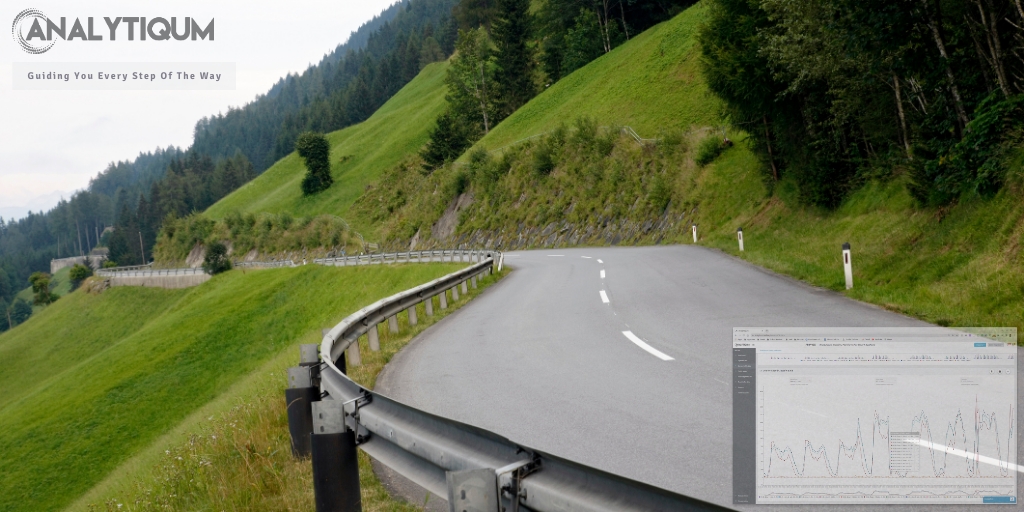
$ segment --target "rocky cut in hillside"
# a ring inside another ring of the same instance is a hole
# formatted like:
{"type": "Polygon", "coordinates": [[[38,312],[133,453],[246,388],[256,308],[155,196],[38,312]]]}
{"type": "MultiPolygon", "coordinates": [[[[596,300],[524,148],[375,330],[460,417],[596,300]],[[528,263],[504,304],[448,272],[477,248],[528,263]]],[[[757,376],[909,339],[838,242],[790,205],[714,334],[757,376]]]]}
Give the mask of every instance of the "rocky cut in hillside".
{"type": "Polygon", "coordinates": [[[356,204],[355,210],[381,224],[380,239],[390,248],[482,246],[506,249],[584,245],[651,244],[687,231],[696,213],[696,203],[687,195],[704,172],[696,157],[704,139],[716,145],[724,144],[721,133],[705,128],[668,133],[657,139],[636,140],[625,128],[599,127],[592,119],[580,118],[570,127],[564,125],[551,132],[497,152],[473,151],[468,163],[448,165],[426,175],[412,160],[385,173],[377,186],[367,191],[356,204]]]}

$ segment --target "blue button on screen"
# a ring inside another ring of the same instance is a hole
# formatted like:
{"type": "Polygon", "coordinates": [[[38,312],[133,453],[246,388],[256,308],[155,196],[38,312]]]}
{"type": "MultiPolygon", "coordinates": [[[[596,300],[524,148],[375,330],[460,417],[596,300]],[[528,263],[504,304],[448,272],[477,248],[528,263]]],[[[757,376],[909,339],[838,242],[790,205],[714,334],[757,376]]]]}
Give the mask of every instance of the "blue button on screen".
{"type": "Polygon", "coordinates": [[[974,343],[974,347],[986,347],[986,343],[982,342],[978,343],[974,343]]]}
{"type": "Polygon", "coordinates": [[[1011,504],[1016,503],[1015,497],[1011,496],[987,496],[983,498],[983,504],[1011,504]]]}

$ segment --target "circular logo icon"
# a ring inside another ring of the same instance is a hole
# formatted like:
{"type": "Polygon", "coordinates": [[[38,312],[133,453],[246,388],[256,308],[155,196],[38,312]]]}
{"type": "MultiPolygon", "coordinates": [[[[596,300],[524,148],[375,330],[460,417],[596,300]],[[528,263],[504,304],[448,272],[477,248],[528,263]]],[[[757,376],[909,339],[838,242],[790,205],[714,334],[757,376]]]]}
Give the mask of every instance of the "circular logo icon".
{"type": "Polygon", "coordinates": [[[55,41],[45,41],[38,43],[29,42],[25,37],[23,28],[27,29],[32,26],[33,20],[42,20],[44,23],[48,18],[38,9],[29,8],[22,11],[16,16],[12,25],[12,35],[16,43],[26,52],[30,54],[36,55],[44,53],[54,46],[55,41]]]}

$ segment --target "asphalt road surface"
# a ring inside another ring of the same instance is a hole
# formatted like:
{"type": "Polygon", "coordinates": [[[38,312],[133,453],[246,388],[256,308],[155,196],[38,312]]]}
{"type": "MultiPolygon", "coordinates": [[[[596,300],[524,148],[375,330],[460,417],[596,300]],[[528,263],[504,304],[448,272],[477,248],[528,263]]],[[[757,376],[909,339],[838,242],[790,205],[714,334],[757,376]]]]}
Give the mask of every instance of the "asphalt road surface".
{"type": "MultiPolygon", "coordinates": [[[[426,411],[491,430],[513,441],[617,474],[740,510],[971,510],[957,505],[903,507],[874,505],[737,506],[732,504],[732,328],[737,327],[910,327],[928,324],[782,277],[713,250],[692,246],[570,249],[506,253],[505,263],[515,270],[501,282],[419,336],[389,363],[377,384],[378,391],[426,411]]],[[[1024,398],[1024,379],[1018,372],[1018,393],[1024,398]]],[[[1018,472],[1018,492],[1024,488],[1024,478],[1018,472]]],[[[1020,510],[1020,506],[1003,506],[996,510],[1020,510]]],[[[1024,459],[1018,442],[1018,464],[1024,459]]]]}

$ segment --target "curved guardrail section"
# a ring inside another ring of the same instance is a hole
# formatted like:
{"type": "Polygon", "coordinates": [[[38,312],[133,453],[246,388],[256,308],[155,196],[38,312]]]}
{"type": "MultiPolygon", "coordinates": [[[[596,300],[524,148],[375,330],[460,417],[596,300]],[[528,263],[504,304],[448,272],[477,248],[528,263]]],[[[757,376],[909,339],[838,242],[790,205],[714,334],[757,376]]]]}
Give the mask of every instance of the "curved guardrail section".
{"type": "Polygon", "coordinates": [[[340,401],[342,428],[355,434],[357,445],[377,460],[436,495],[466,500],[467,492],[478,497],[471,510],[532,510],[540,512],[583,511],[622,512],[698,510],[729,510],[722,507],[621,477],[560,458],[517,443],[491,432],[421,411],[363,387],[345,376],[343,353],[362,335],[386,319],[478,276],[485,275],[502,259],[500,253],[486,251],[479,253],[483,260],[459,271],[376,302],[350,315],[325,334],[320,346],[320,386],[326,394],[321,401],[340,401]],[[487,497],[486,488],[494,489],[498,496],[487,497]]]}

